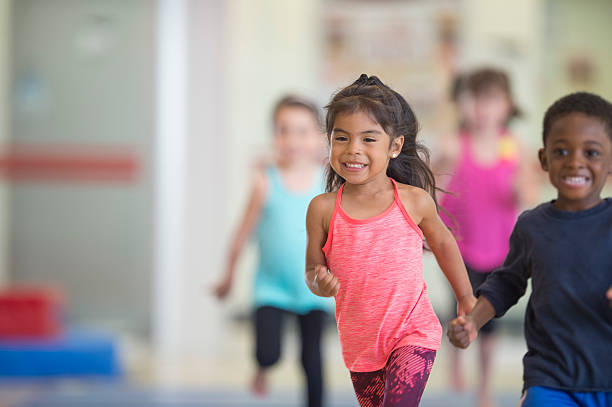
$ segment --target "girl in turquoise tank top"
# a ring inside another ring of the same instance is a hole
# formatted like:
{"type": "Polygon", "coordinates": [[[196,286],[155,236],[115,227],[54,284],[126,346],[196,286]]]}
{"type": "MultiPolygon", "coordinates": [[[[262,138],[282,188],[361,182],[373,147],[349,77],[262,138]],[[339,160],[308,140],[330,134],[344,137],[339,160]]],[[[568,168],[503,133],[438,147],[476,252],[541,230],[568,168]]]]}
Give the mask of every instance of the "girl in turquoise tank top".
{"type": "Polygon", "coordinates": [[[279,101],[274,110],[274,143],[275,163],[256,173],[249,203],[231,246],[225,275],[215,288],[215,294],[221,299],[226,297],[232,286],[236,262],[247,239],[253,234],[258,248],[259,257],[254,285],[255,325],[255,349],[257,369],[251,388],[258,395],[264,395],[267,390],[267,370],[280,359],[281,333],[284,317],[288,314],[296,315],[299,323],[302,346],[301,360],[305,374],[308,391],[307,406],[322,406],[323,392],[323,381],[320,344],[326,311],[331,310],[332,303],[329,299],[314,296],[304,283],[304,276],[306,239],[305,220],[308,204],[313,197],[323,192],[323,176],[320,157],[325,145],[318,109],[310,102],[294,96],[287,96],[279,101]]]}

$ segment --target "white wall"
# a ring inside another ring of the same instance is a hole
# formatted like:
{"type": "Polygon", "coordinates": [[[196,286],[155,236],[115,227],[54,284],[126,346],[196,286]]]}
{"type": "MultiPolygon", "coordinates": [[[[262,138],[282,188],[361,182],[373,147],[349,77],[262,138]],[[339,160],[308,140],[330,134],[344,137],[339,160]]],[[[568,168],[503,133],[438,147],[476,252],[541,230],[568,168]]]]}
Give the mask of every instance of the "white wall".
{"type": "Polygon", "coordinates": [[[612,3],[608,0],[591,0],[587,2],[577,2],[569,0],[546,0],[545,5],[546,17],[545,32],[542,44],[546,52],[542,54],[542,62],[546,75],[542,77],[544,95],[542,112],[556,99],[567,93],[582,90],[594,92],[599,94],[608,99],[612,99],[612,76],[609,71],[612,64],[612,49],[609,45],[609,40],[612,36],[612,25],[609,20],[612,15],[612,3]],[[593,75],[592,80],[585,83],[573,83],[568,72],[568,63],[574,57],[584,57],[591,63],[593,75]]]}
{"type": "MultiPolygon", "coordinates": [[[[253,159],[269,145],[271,109],[278,96],[293,91],[311,95],[318,89],[318,29],[317,24],[319,1],[249,0],[232,0],[225,2],[210,0],[185,0],[188,9],[187,26],[187,107],[183,157],[184,161],[185,181],[181,189],[183,218],[173,220],[180,223],[179,247],[173,248],[181,255],[173,270],[157,270],[168,275],[176,286],[158,287],[157,300],[170,304],[172,310],[163,317],[163,307],[156,312],[157,338],[162,354],[171,358],[214,353],[220,341],[228,341],[232,313],[250,310],[250,294],[253,260],[252,250],[248,250],[239,267],[236,286],[229,301],[224,304],[219,303],[210,295],[210,289],[222,274],[230,236],[240,218],[250,186],[253,159]],[[176,328],[171,332],[164,333],[164,326],[176,328]]],[[[162,363],[161,375],[171,371],[162,363]]],[[[180,130],[173,138],[181,138],[180,130]]],[[[171,0],[160,0],[159,5],[171,0]]]]}
{"type": "Polygon", "coordinates": [[[464,70],[490,64],[507,71],[511,77],[514,96],[519,107],[524,111],[530,113],[514,126],[515,133],[534,148],[539,146],[540,116],[534,114],[539,109],[540,81],[540,43],[542,20],[542,1],[538,0],[464,0],[460,25],[460,65],[464,70]]]}
{"type": "Polygon", "coordinates": [[[169,362],[193,355],[205,355],[216,350],[217,341],[225,339],[219,330],[223,317],[210,293],[213,280],[219,276],[227,237],[225,217],[228,178],[224,172],[227,153],[226,141],[228,137],[225,124],[226,92],[224,66],[225,36],[225,4],[214,0],[158,0],[158,125],[156,147],[156,262],[155,312],[154,321],[155,343],[161,357],[158,373],[162,379],[173,374],[169,362]]]}
{"type": "Polygon", "coordinates": [[[156,5],[157,50],[156,71],[156,124],[153,171],[154,185],[154,247],[152,252],[154,269],[153,288],[153,337],[156,348],[161,356],[168,356],[181,347],[180,341],[183,333],[183,309],[182,292],[185,288],[184,281],[184,242],[185,212],[187,113],[187,0],[159,0],[156,5]]]}

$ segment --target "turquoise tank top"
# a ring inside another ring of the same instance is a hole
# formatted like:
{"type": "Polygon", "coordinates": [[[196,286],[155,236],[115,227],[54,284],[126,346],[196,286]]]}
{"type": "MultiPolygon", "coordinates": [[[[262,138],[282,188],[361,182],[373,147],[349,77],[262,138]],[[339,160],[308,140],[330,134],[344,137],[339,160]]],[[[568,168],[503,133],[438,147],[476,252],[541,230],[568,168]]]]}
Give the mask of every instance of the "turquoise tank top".
{"type": "Polygon", "coordinates": [[[272,306],[299,314],[305,314],[315,309],[328,311],[332,309],[332,301],[328,298],[319,297],[311,293],[304,280],[305,265],[306,235],[305,219],[308,206],[313,197],[324,192],[322,171],[318,171],[313,187],[309,191],[297,193],[289,190],[284,186],[279,171],[276,167],[269,167],[266,172],[268,183],[267,198],[262,211],[255,235],[258,246],[259,258],[254,287],[254,301],[256,307],[272,306]]]}

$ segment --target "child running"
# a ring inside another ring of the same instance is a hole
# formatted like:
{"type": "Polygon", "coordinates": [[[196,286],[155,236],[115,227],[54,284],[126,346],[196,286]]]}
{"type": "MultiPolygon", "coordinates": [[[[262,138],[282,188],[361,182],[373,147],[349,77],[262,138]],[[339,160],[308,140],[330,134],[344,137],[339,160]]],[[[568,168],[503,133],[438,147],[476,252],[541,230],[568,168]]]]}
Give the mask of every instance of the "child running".
{"type": "Polygon", "coordinates": [[[418,124],[414,113],[402,96],[385,85],[376,77],[363,74],[357,81],[337,93],[328,105],[326,128],[330,146],[330,160],[325,193],[314,198],[310,204],[307,216],[307,233],[306,282],[313,293],[323,297],[335,296],[337,322],[344,361],[349,370],[358,401],[361,407],[417,406],[424,390],[441,338],[441,326],[428,299],[427,288],[422,273],[422,247],[425,238],[452,287],[458,302],[458,316],[469,312],[475,301],[465,268],[454,238],[438,217],[434,178],[424,159],[428,157],[427,152],[416,140],[418,124]]]}
{"type": "Polygon", "coordinates": [[[493,317],[500,317],[524,295],[529,277],[533,284],[525,316],[525,334],[528,350],[523,359],[524,371],[524,393],[523,407],[542,406],[612,406],[612,308],[609,301],[612,297],[612,199],[601,199],[601,193],[612,170],[612,104],[596,95],[582,92],[568,95],[555,102],[546,112],[543,123],[543,147],[539,152],[541,168],[548,173],[550,182],[557,190],[557,199],[520,214],[510,238],[510,251],[502,267],[494,271],[477,291],[478,302],[468,316],[460,316],[451,323],[448,334],[453,344],[465,349],[476,337],[478,330],[493,317]]]}
{"type": "Polygon", "coordinates": [[[274,110],[274,136],[275,164],[256,174],[250,200],[242,221],[233,239],[225,275],[216,287],[215,292],[220,299],[226,297],[233,283],[235,266],[246,241],[255,227],[259,254],[254,290],[255,316],[255,354],[258,367],[251,386],[257,395],[264,395],[267,391],[267,372],[280,358],[283,320],[287,314],[296,315],[299,323],[301,342],[301,362],[306,378],[308,394],[307,407],[320,407],[323,402],[323,378],[320,343],[326,312],[333,306],[329,300],[317,297],[310,293],[303,283],[304,251],[306,244],[306,234],[304,223],[307,207],[311,199],[323,191],[323,173],[320,165],[324,142],[321,126],[319,111],[313,103],[296,96],[287,96],[279,101],[274,110]]]}
{"type": "MultiPolygon", "coordinates": [[[[456,231],[459,249],[466,265],[470,281],[475,291],[492,271],[503,263],[508,251],[508,240],[519,212],[519,206],[533,203],[535,190],[534,177],[530,172],[532,160],[526,160],[518,139],[507,128],[509,121],[519,113],[512,98],[510,81],[505,72],[490,68],[482,68],[463,76],[456,88],[455,94],[461,121],[461,129],[455,143],[445,142],[442,155],[450,168],[441,170],[454,174],[445,188],[448,192],[441,200],[441,205],[451,216],[441,216],[446,224],[456,231]]],[[[494,322],[490,321],[482,328],[479,340],[480,378],[477,395],[478,407],[489,407],[493,405],[490,389],[491,365],[492,354],[496,340],[494,322]]],[[[453,349],[450,369],[455,390],[463,390],[463,373],[458,349],[453,349]]]]}

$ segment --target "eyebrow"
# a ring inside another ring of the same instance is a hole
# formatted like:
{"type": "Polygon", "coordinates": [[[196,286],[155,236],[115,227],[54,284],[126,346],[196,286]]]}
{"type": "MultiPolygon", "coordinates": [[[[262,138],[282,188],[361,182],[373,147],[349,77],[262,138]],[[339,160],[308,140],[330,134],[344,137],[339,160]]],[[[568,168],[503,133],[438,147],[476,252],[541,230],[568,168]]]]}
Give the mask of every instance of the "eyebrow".
{"type": "MultiPolygon", "coordinates": [[[[382,134],[382,132],[378,130],[374,129],[369,129],[371,130],[366,130],[359,133],[361,134],[382,134]]],[[[349,132],[340,128],[335,128],[332,130],[334,133],[338,132],[347,133],[345,134],[350,134],[349,132]]]]}
{"type": "Polygon", "coordinates": [[[586,142],[585,140],[585,144],[595,144],[603,148],[603,144],[600,143],[600,142],[593,140],[587,140],[586,142]]]}
{"type": "MultiPolygon", "coordinates": [[[[599,146],[603,148],[603,145],[599,142],[595,140],[587,140],[582,144],[594,144],[599,146]]],[[[556,140],[551,144],[555,145],[561,143],[566,143],[570,142],[568,140],[563,138],[564,139],[558,139],[556,140]]]]}

